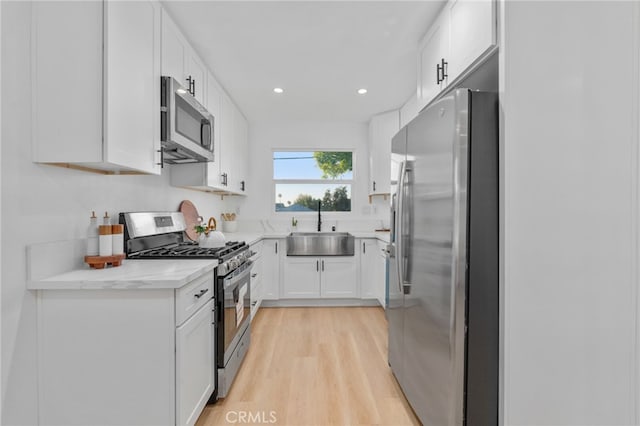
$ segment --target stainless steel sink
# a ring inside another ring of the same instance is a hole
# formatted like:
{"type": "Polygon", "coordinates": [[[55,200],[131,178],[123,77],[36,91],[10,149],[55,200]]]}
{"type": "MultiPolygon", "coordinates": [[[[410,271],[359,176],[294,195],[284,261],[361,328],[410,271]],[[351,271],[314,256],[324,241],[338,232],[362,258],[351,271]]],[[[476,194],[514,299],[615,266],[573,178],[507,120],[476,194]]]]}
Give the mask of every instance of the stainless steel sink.
{"type": "Polygon", "coordinates": [[[287,256],[354,256],[354,236],[345,232],[295,232],[287,236],[287,256]]]}

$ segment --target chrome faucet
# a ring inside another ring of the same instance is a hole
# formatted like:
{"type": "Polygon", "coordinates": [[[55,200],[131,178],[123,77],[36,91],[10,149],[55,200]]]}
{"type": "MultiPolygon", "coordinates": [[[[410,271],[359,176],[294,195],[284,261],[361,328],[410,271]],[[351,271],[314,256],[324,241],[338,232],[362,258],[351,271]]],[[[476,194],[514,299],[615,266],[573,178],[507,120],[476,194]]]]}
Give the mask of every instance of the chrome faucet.
{"type": "Polygon", "coordinates": [[[318,232],[321,232],[321,226],[322,222],[321,221],[321,202],[319,199],[318,204],[318,232]]]}

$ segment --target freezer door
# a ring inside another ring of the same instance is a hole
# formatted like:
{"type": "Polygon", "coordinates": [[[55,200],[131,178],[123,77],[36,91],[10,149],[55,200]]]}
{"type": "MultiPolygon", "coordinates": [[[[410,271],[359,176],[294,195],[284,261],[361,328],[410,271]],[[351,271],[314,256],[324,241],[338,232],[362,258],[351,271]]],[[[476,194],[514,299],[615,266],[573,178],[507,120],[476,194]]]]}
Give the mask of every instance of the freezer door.
{"type": "Polygon", "coordinates": [[[408,269],[398,274],[405,277],[403,329],[404,338],[403,375],[400,383],[409,402],[424,425],[445,425],[462,424],[463,395],[458,393],[463,389],[464,329],[462,336],[462,347],[458,346],[457,317],[460,313],[464,324],[464,312],[458,312],[457,303],[464,300],[464,277],[462,277],[462,295],[457,285],[457,252],[460,242],[460,228],[457,218],[466,215],[459,204],[466,193],[466,176],[460,181],[456,172],[467,167],[467,156],[460,153],[460,145],[466,146],[466,91],[456,91],[425,110],[408,125],[407,152],[406,192],[403,206],[410,214],[400,234],[405,240],[404,247],[406,262],[399,264],[408,269]]]}
{"type": "Polygon", "coordinates": [[[403,293],[398,273],[397,243],[399,230],[398,211],[400,196],[398,192],[398,186],[406,157],[406,128],[403,128],[392,140],[392,165],[398,170],[398,175],[392,178],[391,186],[392,196],[390,218],[391,235],[388,250],[388,304],[387,308],[388,330],[388,359],[390,367],[399,382],[403,382],[403,353],[404,349],[403,336],[403,293]]]}

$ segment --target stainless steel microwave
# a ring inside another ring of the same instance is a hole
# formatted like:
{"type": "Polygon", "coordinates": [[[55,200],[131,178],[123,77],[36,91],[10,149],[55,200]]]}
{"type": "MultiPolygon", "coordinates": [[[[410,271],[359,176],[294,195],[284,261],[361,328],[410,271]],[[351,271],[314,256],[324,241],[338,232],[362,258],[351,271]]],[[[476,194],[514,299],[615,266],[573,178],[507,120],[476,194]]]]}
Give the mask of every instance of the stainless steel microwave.
{"type": "Polygon", "coordinates": [[[191,95],[189,91],[180,85],[178,81],[171,77],[163,76],[161,80],[161,126],[162,158],[164,163],[175,164],[203,162],[209,162],[214,160],[214,135],[215,117],[191,95]]]}

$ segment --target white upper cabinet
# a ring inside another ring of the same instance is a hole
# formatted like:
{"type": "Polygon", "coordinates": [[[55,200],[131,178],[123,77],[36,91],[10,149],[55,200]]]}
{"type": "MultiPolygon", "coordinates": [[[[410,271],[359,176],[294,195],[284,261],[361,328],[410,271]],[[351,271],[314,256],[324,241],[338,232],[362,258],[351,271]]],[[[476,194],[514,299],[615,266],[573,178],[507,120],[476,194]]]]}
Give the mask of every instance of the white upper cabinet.
{"type": "Polygon", "coordinates": [[[180,81],[186,89],[194,91],[196,99],[205,106],[214,117],[214,158],[213,162],[175,165],[171,165],[171,185],[220,193],[242,195],[246,194],[246,185],[248,169],[248,122],[240,111],[204,64],[168,14],[163,10],[162,41],[162,74],[171,76],[180,81]]]}
{"type": "Polygon", "coordinates": [[[417,93],[419,108],[425,105],[432,99],[445,87],[449,77],[447,75],[445,57],[447,57],[449,52],[449,42],[448,38],[449,25],[449,21],[446,14],[441,14],[420,43],[418,47],[418,78],[417,93]],[[442,69],[444,63],[445,70],[442,69]]]}
{"type": "Polygon", "coordinates": [[[220,171],[222,188],[234,194],[246,194],[246,176],[248,169],[248,123],[240,111],[227,94],[223,93],[221,99],[221,131],[220,136],[221,140],[220,171]]]}
{"type": "Polygon", "coordinates": [[[414,93],[405,103],[400,109],[400,123],[399,127],[402,128],[412,120],[418,115],[418,106],[417,95],[414,93]]]}
{"type": "Polygon", "coordinates": [[[418,73],[417,90],[418,110],[422,109],[444,89],[459,77],[490,49],[496,44],[496,33],[497,29],[495,0],[450,0],[418,46],[418,73]]]}
{"type": "Polygon", "coordinates": [[[206,106],[207,72],[207,68],[168,14],[164,9],[162,15],[162,75],[172,77],[178,81],[185,89],[189,90],[200,103],[206,106]]]}
{"type": "Polygon", "coordinates": [[[187,87],[188,85],[184,78],[186,74],[185,67],[185,62],[186,52],[189,48],[187,43],[182,34],[168,15],[164,9],[162,12],[162,75],[172,77],[179,81],[183,86],[187,87]]]}
{"type": "Polygon", "coordinates": [[[248,122],[230,98],[216,82],[211,73],[208,77],[208,109],[214,116],[214,161],[206,163],[178,164],[171,165],[171,182],[173,186],[185,187],[224,194],[245,195],[247,190],[246,184],[248,169],[248,122]]]}
{"type": "Polygon", "coordinates": [[[488,0],[481,1],[475,0],[452,0],[449,5],[450,34],[449,45],[449,74],[456,77],[463,73],[467,68],[489,48],[495,44],[497,27],[495,16],[495,2],[488,0]]]}
{"type": "Polygon", "coordinates": [[[105,173],[160,173],[160,89],[160,5],[153,1],[134,2],[35,2],[32,7],[32,140],[34,161],[105,173]]]}
{"type": "Polygon", "coordinates": [[[192,51],[187,57],[187,62],[186,69],[187,75],[186,80],[191,83],[191,89],[194,96],[202,105],[206,106],[207,73],[208,73],[207,69],[202,60],[192,51]]]}
{"type": "Polygon", "coordinates": [[[390,169],[391,139],[399,130],[399,110],[395,110],[374,116],[371,118],[369,126],[369,156],[370,166],[369,195],[381,195],[390,193],[390,187],[391,173],[390,169]]]}
{"type": "Polygon", "coordinates": [[[220,162],[221,187],[229,191],[233,187],[231,178],[233,174],[231,169],[234,161],[234,154],[233,145],[235,125],[234,120],[234,106],[230,97],[224,92],[221,98],[221,116],[220,123],[221,127],[220,134],[221,141],[220,162]]]}
{"type": "Polygon", "coordinates": [[[231,169],[231,189],[233,192],[244,193],[246,194],[247,188],[248,159],[249,154],[248,145],[248,123],[246,119],[239,109],[234,106],[234,132],[233,147],[230,148],[233,150],[233,166],[231,169]]]}
{"type": "Polygon", "coordinates": [[[214,153],[214,161],[207,163],[207,166],[211,180],[208,182],[209,186],[216,186],[220,181],[220,163],[221,141],[221,134],[220,130],[221,126],[221,100],[223,91],[211,73],[209,73],[207,77],[207,101],[205,105],[208,110],[214,118],[214,133],[213,137],[214,153]]]}
{"type": "Polygon", "coordinates": [[[176,165],[171,165],[171,184],[174,186],[189,187],[195,189],[207,191],[221,187],[220,167],[221,161],[221,103],[223,92],[214,77],[210,73],[207,77],[207,99],[206,106],[208,110],[214,117],[214,160],[206,163],[199,163],[176,165]]]}

